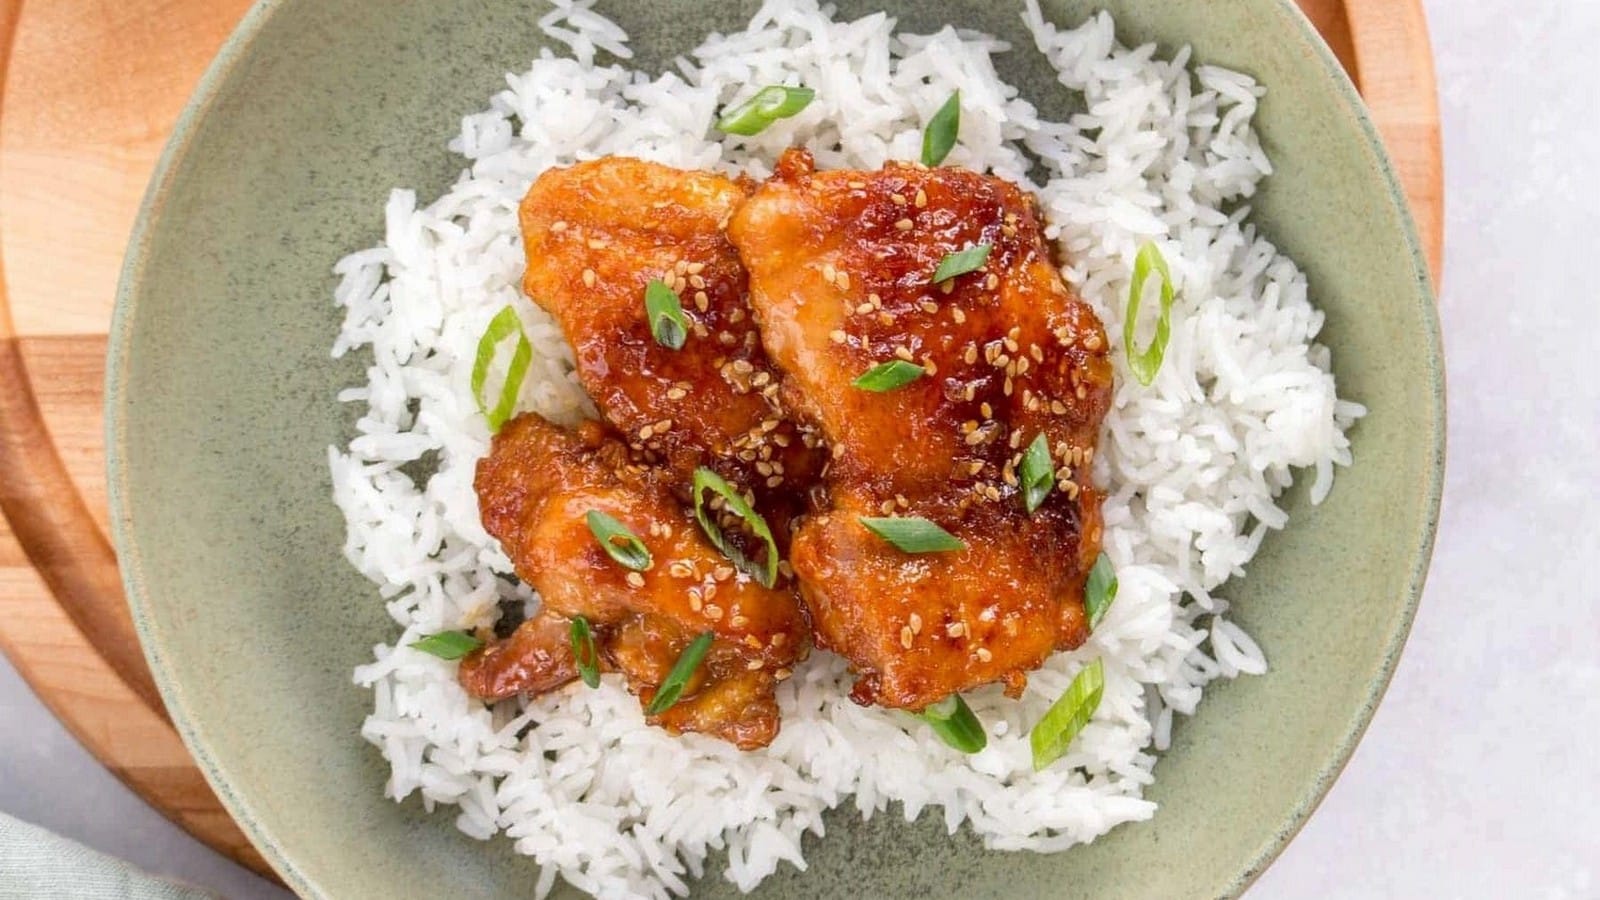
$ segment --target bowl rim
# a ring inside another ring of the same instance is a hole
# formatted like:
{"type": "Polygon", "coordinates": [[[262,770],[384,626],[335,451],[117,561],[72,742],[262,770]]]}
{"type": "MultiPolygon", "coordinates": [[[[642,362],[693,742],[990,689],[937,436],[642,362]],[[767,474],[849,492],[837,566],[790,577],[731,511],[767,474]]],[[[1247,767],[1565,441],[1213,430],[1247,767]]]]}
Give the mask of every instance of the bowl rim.
{"type": "MultiPolygon", "coordinates": [[[[253,815],[249,801],[234,789],[224,767],[196,725],[182,685],[167,665],[152,623],[152,603],[143,578],[142,563],[128,508],[124,458],[127,395],[123,391],[131,350],[133,308],[165,202],[201,122],[210,111],[227,80],[273,15],[296,0],[256,0],[213,58],[184,107],[156,163],[133,226],[118,283],[109,335],[104,394],[106,469],[111,532],[127,601],[146,660],[173,724],[207,782],[234,821],[290,889],[300,896],[321,898],[328,896],[253,815]]],[[[1415,619],[1431,560],[1438,527],[1445,474],[1446,426],[1444,351],[1435,291],[1409,202],[1378,131],[1356,87],[1319,32],[1293,0],[1263,0],[1275,6],[1334,85],[1341,111],[1353,119],[1399,220],[1422,306],[1430,417],[1425,422],[1432,453],[1423,495],[1424,518],[1397,626],[1384,643],[1382,660],[1348,731],[1339,738],[1329,763],[1314,777],[1306,793],[1254,858],[1248,860],[1223,890],[1226,897],[1238,897],[1282,854],[1320,805],[1359,745],[1388,689],[1415,619]]]]}

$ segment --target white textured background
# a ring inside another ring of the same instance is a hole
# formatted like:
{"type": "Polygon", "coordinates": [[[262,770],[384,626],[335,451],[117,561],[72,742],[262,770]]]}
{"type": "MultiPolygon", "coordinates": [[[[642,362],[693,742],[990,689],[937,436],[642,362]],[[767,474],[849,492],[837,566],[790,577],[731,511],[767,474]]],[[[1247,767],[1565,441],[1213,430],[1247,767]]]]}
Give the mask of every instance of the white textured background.
{"type": "MultiPolygon", "coordinates": [[[[1446,269],[1441,300],[1449,376],[1449,468],[1441,529],[1424,602],[1393,686],[1346,772],[1306,828],[1251,892],[1251,898],[1600,898],[1600,581],[1593,572],[1600,555],[1600,289],[1593,271],[1600,254],[1600,0],[1427,0],[1440,81],[1447,187],[1446,269]]],[[[160,872],[213,888],[229,897],[281,900],[288,896],[202,847],[143,804],[75,744],[0,657],[0,809],[160,872]]]]}

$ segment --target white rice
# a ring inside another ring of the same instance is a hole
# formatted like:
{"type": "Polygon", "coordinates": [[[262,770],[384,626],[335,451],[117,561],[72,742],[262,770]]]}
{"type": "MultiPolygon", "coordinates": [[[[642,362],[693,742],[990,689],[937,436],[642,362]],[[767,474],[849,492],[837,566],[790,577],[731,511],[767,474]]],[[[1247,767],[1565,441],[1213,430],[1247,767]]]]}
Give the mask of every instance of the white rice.
{"type": "Polygon", "coordinates": [[[451,148],[471,164],[447,193],[421,208],[410,190],[389,196],[384,243],[341,260],[336,300],[347,313],[333,353],[371,352],[367,383],[339,395],[368,408],[348,448],[329,448],[335,499],[348,521],[347,558],[376,585],[399,629],[354,676],[373,691],[373,710],[360,731],[391,763],[388,796],[457,805],[457,826],[480,839],[502,832],[545,867],[540,896],[560,877],[602,897],[685,894],[712,850],[727,850],[726,878],[748,891],[786,860],[802,870],[801,835],[822,830],[822,811],[848,801],[867,817],[900,800],[909,819],[934,806],[952,831],[964,824],[994,849],[1058,851],[1156,811],[1142,796],[1176,713],[1191,715],[1211,679],[1266,671],[1262,650],[1228,617],[1217,587],[1243,571],[1266,531],[1287,523],[1275,500],[1300,466],[1314,469],[1313,500],[1328,494],[1334,465],[1351,462],[1344,430],[1365,410],[1338,397],[1302,272],[1249,226],[1246,200],[1272,169],[1249,125],[1263,88],[1245,75],[1119,45],[1105,13],[1063,32],[1043,22],[1032,0],[1024,14],[1039,47],[1088,111],[1065,122],[1046,121],[994,72],[991,53],[1030,52],[966,30],[901,36],[883,14],[839,23],[811,0],[770,0],[742,32],[713,36],[659,77],[593,62],[597,48],[626,59],[626,35],[579,0],[560,0],[540,26],[571,48],[572,58],[544,52],[482,111],[465,116],[451,148]],[[1178,287],[1171,342],[1156,383],[1144,388],[1123,369],[1094,474],[1107,488],[1105,545],[1120,575],[1120,595],[1086,647],[1051,658],[1017,703],[989,687],[968,698],[991,732],[987,750],[969,757],[947,748],[904,714],[855,706],[846,696],[851,679],[838,657],[817,652],[780,691],[784,727],[770,749],[746,754],[702,736],[673,737],[644,725],[638,705],[617,680],[487,709],[456,685],[455,666],[404,646],[437,630],[491,625],[501,597],[537,602],[481,526],[470,479],[490,437],[468,388],[475,344],[488,319],[508,303],[517,308],[536,354],[518,406],[567,423],[594,412],[571,373],[572,355],[552,321],[519,294],[523,260],[515,210],[529,183],[547,168],[614,153],[764,176],[783,147],[806,144],[824,167],[876,167],[888,159],[917,157],[923,125],[956,87],[962,94],[961,140],[948,162],[1013,178],[1035,190],[1070,265],[1064,274],[1096,308],[1117,346],[1133,256],[1146,240],[1160,245],[1178,287]],[[1105,699],[1066,757],[1040,774],[1032,771],[1026,733],[1084,662],[1105,660],[1105,699]],[[708,128],[720,106],[774,82],[805,83],[818,97],[804,112],[751,139],[726,138],[708,128]],[[402,467],[423,458],[438,472],[418,485],[402,467]]]}

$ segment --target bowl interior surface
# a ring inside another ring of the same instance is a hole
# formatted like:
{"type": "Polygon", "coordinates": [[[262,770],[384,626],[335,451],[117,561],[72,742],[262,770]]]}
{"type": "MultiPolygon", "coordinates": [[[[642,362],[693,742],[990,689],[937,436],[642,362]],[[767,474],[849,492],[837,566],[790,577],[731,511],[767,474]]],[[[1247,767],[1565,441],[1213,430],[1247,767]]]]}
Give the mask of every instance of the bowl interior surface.
{"type": "MultiPolygon", "coordinates": [[[[506,897],[528,895],[538,868],[503,839],[480,844],[454,830],[451,813],[383,799],[386,764],[357,734],[371,697],[352,683],[351,670],[397,633],[371,586],[342,559],[343,521],[331,502],[326,449],[349,439],[355,411],[334,401],[337,389],[361,381],[365,360],[328,355],[341,317],[331,301],[335,260],[381,239],[383,200],[393,186],[415,187],[424,201],[441,192],[463,165],[444,148],[463,114],[476,110],[545,43],[535,23],[543,8],[518,0],[269,0],[255,8],[212,70],[181,124],[149,194],[124,275],[108,375],[108,437],[114,524],[133,612],[173,716],[221,797],[293,887],[311,897],[411,896],[506,897]]],[[[1169,4],[1158,0],[1045,0],[1049,19],[1074,25],[1098,7],[1113,11],[1123,43],[1159,42],[1165,54],[1192,43],[1197,59],[1250,72],[1269,88],[1256,125],[1277,170],[1254,203],[1256,222],[1306,269],[1343,395],[1372,408],[1352,433],[1356,459],[1322,506],[1310,506],[1303,484],[1286,499],[1293,521],[1224,592],[1272,662],[1270,675],[1212,686],[1197,718],[1181,722],[1149,795],[1162,805],[1154,821],[1122,827],[1090,846],[1051,856],[987,852],[965,831],[947,835],[937,810],[910,824],[895,810],[864,823],[848,808],[830,817],[827,838],[807,841],[808,873],[782,867],[758,896],[1169,897],[1237,894],[1298,828],[1342,766],[1381,695],[1408,628],[1431,546],[1442,467],[1442,368],[1432,299],[1402,199],[1350,86],[1302,18],[1285,0],[1169,4]]],[[[953,22],[1012,40],[1000,72],[1045,112],[1060,116],[1074,107],[1022,29],[1019,2],[840,2],[844,16],[886,8],[913,32],[953,22]]],[[[756,7],[746,0],[601,4],[634,37],[635,65],[655,72],[710,31],[737,27],[756,7]]],[[[714,865],[696,896],[736,896],[714,865]]]]}

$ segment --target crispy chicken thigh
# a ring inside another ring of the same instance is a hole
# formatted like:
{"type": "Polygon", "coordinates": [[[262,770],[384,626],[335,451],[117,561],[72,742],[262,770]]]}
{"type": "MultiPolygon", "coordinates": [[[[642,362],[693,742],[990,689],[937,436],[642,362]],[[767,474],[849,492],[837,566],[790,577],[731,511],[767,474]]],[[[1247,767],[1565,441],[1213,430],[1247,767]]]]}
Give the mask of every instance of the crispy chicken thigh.
{"type": "Polygon", "coordinates": [[[694,468],[706,464],[734,483],[766,497],[782,493],[786,480],[809,481],[820,462],[809,435],[798,432],[780,408],[776,374],[767,358],[747,302],[746,273],[723,230],[749,186],[710,172],[682,170],[631,158],[609,157],[547,172],[534,183],[521,204],[520,217],[528,263],[524,280],[525,293],[557,319],[575,350],[578,376],[604,417],[646,461],[663,463],[685,491],[694,468]],[[642,299],[648,282],[660,279],[677,293],[690,330],[685,346],[675,351],[655,342],[642,299]]]}
{"type": "Polygon", "coordinates": [[[673,732],[705,732],[747,749],[766,745],[777,732],[779,712],[772,692],[809,647],[807,626],[792,590],[769,589],[736,569],[713,547],[667,485],[671,474],[632,463],[630,451],[592,422],[571,433],[529,413],[511,421],[495,436],[490,454],[479,462],[475,483],[485,528],[502,543],[519,576],[542,594],[542,609],[507,639],[481,649],[463,660],[459,678],[471,694],[488,699],[552,690],[577,676],[568,634],[570,617],[581,615],[590,621],[604,668],[621,672],[647,705],[683,650],[697,635],[710,631],[716,638],[679,702],[651,721],[673,732]],[[611,558],[585,523],[589,510],[602,511],[626,525],[649,549],[653,564],[644,572],[631,571],[611,558]]]}
{"type": "Polygon", "coordinates": [[[808,152],[790,150],[774,174],[735,214],[727,231],[750,274],[750,296],[770,359],[783,371],[782,399],[820,431],[833,450],[815,513],[797,524],[790,558],[813,618],[817,642],[846,656],[860,676],[853,695],[860,701],[916,710],[951,694],[997,680],[1019,695],[1026,677],[1053,649],[1077,646],[1088,634],[1082,606],[1083,579],[1100,545],[1099,501],[1087,474],[1112,389],[1106,337],[1092,310],[1067,289],[1051,261],[1033,200],[1006,181],[964,170],[891,163],[880,171],[814,171],[808,152]],[[866,531],[859,516],[927,517],[966,542],[967,550],[939,554],[906,554],[866,531]],[[1043,432],[1058,472],[1057,488],[1031,517],[1023,508],[1015,474],[1025,448],[1043,432]],[[899,358],[924,366],[925,375],[893,391],[874,393],[850,383],[875,365],[899,358]],[[981,244],[992,247],[982,268],[937,285],[931,281],[944,256],[981,244]]]}

